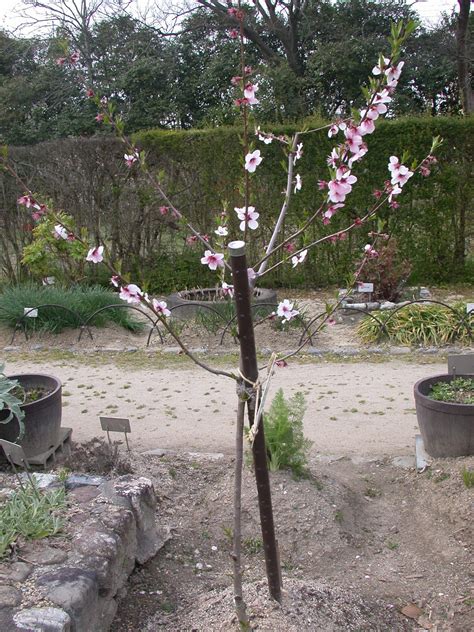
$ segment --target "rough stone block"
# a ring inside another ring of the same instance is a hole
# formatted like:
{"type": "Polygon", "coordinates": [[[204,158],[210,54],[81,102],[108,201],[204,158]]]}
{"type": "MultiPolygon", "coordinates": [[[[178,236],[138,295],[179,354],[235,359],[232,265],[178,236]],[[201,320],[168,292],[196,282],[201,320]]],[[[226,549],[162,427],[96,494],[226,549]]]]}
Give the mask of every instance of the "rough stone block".
{"type": "Polygon", "coordinates": [[[98,583],[96,573],[79,568],[62,567],[40,577],[36,582],[45,589],[46,597],[52,602],[67,612],[71,619],[74,632],[89,632],[97,630],[98,598],[98,583]]]}
{"type": "Polygon", "coordinates": [[[43,608],[32,608],[18,612],[14,615],[13,619],[18,629],[39,632],[71,632],[71,619],[67,613],[61,609],[50,607],[43,608]]]}
{"type": "Polygon", "coordinates": [[[135,519],[137,530],[137,544],[136,559],[141,565],[154,556],[162,545],[162,540],[159,534],[155,520],[156,500],[153,486],[150,480],[144,477],[136,478],[130,475],[124,475],[113,481],[107,481],[101,488],[101,493],[112,502],[131,511],[135,519]]]}

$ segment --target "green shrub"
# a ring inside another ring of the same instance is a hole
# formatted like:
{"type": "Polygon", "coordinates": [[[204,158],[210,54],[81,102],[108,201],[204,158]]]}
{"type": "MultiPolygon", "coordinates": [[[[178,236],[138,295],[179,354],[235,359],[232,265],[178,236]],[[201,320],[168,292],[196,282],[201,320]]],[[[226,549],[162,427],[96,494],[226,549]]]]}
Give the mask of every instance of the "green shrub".
{"type": "Polygon", "coordinates": [[[467,488],[474,488],[474,471],[472,470],[468,470],[467,468],[463,468],[462,473],[463,482],[467,488]]]}
{"type": "Polygon", "coordinates": [[[64,521],[58,514],[66,505],[64,487],[49,491],[41,492],[35,485],[29,485],[23,489],[13,493],[0,510],[0,559],[8,552],[10,546],[20,535],[27,539],[39,539],[58,533],[62,527],[64,521]]]}
{"type": "MultiPolygon", "coordinates": [[[[28,328],[38,328],[57,333],[66,328],[74,328],[81,325],[81,317],[85,321],[93,312],[108,305],[125,305],[116,292],[97,286],[89,287],[76,285],[69,288],[65,288],[58,286],[40,286],[32,284],[7,287],[0,296],[0,323],[13,328],[24,313],[24,308],[31,308],[43,305],[55,305],[51,307],[44,307],[39,309],[37,318],[24,318],[25,323],[28,328]]],[[[95,317],[89,324],[99,327],[104,327],[111,321],[131,331],[138,331],[142,328],[142,324],[133,319],[130,311],[123,308],[105,310],[95,317]]]]}
{"type": "Polygon", "coordinates": [[[468,320],[465,304],[457,304],[451,309],[439,305],[419,304],[414,304],[402,308],[394,313],[389,311],[381,312],[377,315],[378,320],[385,325],[385,330],[372,317],[367,317],[360,322],[357,328],[357,333],[365,343],[373,343],[384,341],[407,346],[417,345],[430,346],[442,346],[456,342],[468,345],[471,340],[469,334],[472,330],[472,316],[468,320]]]}
{"type": "Polygon", "coordinates": [[[312,442],[305,438],[303,432],[303,419],[306,408],[306,402],[302,393],[298,392],[289,399],[285,399],[282,389],[279,389],[273,400],[268,414],[264,415],[264,427],[269,467],[271,471],[289,469],[297,478],[304,475],[307,462],[307,456],[312,442]]]}

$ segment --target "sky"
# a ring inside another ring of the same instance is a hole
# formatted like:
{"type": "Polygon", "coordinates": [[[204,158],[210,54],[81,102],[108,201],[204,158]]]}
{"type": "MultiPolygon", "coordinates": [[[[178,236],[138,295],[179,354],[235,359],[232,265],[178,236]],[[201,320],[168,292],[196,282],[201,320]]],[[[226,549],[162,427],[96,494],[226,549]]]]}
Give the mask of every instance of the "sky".
{"type": "MultiPolygon", "coordinates": [[[[428,25],[436,23],[442,11],[446,11],[450,12],[454,6],[457,6],[457,0],[415,0],[413,3],[419,14],[421,19],[428,25]]],[[[19,19],[14,15],[15,10],[22,6],[21,0],[0,0],[0,18],[2,26],[8,30],[14,29],[19,23],[19,19]]]]}

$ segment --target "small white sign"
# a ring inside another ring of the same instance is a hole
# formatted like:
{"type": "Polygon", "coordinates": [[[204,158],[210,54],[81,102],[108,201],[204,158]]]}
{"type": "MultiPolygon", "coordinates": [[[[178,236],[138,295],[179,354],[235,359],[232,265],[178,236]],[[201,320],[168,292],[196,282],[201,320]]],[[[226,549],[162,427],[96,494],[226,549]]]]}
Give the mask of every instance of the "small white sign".
{"type": "Polygon", "coordinates": [[[474,303],[467,303],[466,308],[466,310],[468,314],[472,312],[474,312],[474,303]]]}
{"type": "Polygon", "coordinates": [[[55,283],[55,277],[51,276],[52,277],[47,277],[43,278],[42,283],[42,284],[46,286],[49,285],[54,285],[55,283]]]}
{"type": "Polygon", "coordinates": [[[373,293],[374,289],[374,284],[372,283],[366,283],[362,282],[358,284],[358,291],[362,293],[373,293]]]}
{"type": "Polygon", "coordinates": [[[24,310],[24,315],[31,318],[37,318],[38,316],[38,310],[37,308],[33,308],[25,307],[24,310]]]}

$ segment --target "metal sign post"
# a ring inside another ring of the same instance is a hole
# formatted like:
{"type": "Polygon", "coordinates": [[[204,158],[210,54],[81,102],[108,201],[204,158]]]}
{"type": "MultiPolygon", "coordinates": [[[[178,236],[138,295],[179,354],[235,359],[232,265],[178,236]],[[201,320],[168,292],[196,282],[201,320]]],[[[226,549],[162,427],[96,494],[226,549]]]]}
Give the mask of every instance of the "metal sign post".
{"type": "Polygon", "coordinates": [[[111,443],[110,432],[120,432],[124,433],[127,447],[127,450],[130,451],[130,448],[128,440],[128,435],[131,431],[130,420],[127,418],[100,417],[100,421],[102,430],[106,431],[109,444],[111,443]]]}
{"type": "Polygon", "coordinates": [[[12,443],[6,440],[0,439],[0,446],[2,447],[8,461],[12,467],[15,475],[20,486],[23,491],[25,490],[15,465],[21,466],[24,470],[32,487],[36,490],[35,482],[34,482],[29,471],[30,467],[27,459],[22,447],[18,444],[12,443]]]}

